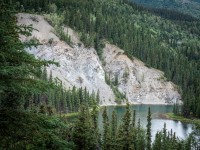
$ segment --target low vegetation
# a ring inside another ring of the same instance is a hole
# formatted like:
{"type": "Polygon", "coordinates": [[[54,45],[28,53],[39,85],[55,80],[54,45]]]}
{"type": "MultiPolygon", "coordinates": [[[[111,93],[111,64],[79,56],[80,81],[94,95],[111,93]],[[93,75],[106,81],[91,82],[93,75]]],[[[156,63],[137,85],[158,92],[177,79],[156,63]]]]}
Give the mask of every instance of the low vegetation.
{"type": "Polygon", "coordinates": [[[115,101],[117,104],[121,104],[121,103],[126,101],[126,95],[119,91],[118,86],[119,82],[118,84],[118,77],[116,74],[114,80],[111,80],[110,73],[109,75],[105,74],[105,80],[108,85],[110,85],[111,88],[115,96],[115,101]]]}
{"type": "Polygon", "coordinates": [[[167,113],[166,116],[169,120],[170,119],[183,122],[186,123],[193,124],[197,126],[197,128],[200,128],[200,119],[198,118],[186,118],[182,116],[178,115],[176,115],[173,113],[167,113]]]}

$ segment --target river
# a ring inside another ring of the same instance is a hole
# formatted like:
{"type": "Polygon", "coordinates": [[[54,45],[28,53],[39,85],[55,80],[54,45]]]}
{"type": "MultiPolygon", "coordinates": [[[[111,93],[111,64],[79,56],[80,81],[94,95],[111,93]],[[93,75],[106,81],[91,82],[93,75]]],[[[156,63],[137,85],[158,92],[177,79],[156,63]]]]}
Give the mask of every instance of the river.
{"type": "MultiPolygon", "coordinates": [[[[173,130],[179,138],[184,139],[186,139],[191,132],[193,131],[192,126],[191,124],[186,124],[179,121],[177,121],[161,118],[162,114],[169,113],[173,111],[173,106],[167,105],[132,105],[131,104],[130,109],[131,111],[136,110],[136,123],[140,117],[141,126],[146,129],[147,120],[148,108],[150,106],[151,110],[152,118],[152,128],[151,126],[152,132],[152,139],[154,140],[156,132],[162,130],[164,126],[164,123],[166,123],[166,129],[169,131],[173,130]]],[[[118,124],[120,124],[123,116],[125,112],[125,106],[108,106],[107,109],[108,116],[111,121],[112,112],[115,110],[118,118],[118,124]]],[[[98,122],[100,130],[101,131],[103,130],[102,123],[102,116],[103,110],[102,108],[99,112],[98,122]]]]}

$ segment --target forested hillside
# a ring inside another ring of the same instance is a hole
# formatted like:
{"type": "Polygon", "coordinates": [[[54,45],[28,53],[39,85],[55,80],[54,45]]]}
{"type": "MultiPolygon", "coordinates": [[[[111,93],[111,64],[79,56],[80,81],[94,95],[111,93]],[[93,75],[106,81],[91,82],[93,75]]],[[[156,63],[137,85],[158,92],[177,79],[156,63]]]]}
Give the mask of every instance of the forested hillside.
{"type": "Polygon", "coordinates": [[[177,16],[172,20],[152,14],[148,11],[141,9],[138,5],[132,4],[125,0],[109,1],[100,0],[80,1],[73,1],[71,0],[67,1],[63,0],[55,1],[51,0],[51,1],[25,1],[18,2],[18,8],[20,11],[45,13],[43,12],[53,13],[57,13],[65,18],[63,24],[65,24],[80,32],[82,41],[89,47],[94,46],[100,57],[102,56],[101,40],[105,39],[125,50],[126,54],[130,57],[135,56],[144,61],[148,65],[163,70],[169,80],[171,80],[180,86],[180,90],[182,94],[182,98],[184,102],[183,113],[186,117],[192,114],[199,117],[200,105],[199,95],[200,91],[200,65],[199,61],[200,53],[199,54],[200,44],[199,38],[200,34],[200,21],[193,19],[189,21],[185,20],[181,20],[173,21],[177,16]]]}
{"type": "MultiPolygon", "coordinates": [[[[33,29],[31,25],[17,25],[16,13],[23,12],[55,15],[56,22],[61,16],[65,19],[59,24],[60,28],[64,23],[80,33],[81,39],[87,47],[94,47],[103,63],[102,50],[104,47],[103,41],[108,41],[124,49],[129,58],[137,57],[144,61],[148,67],[154,67],[163,70],[168,78],[180,86],[180,92],[182,93],[183,103],[182,114],[187,117],[191,116],[200,118],[200,38],[199,21],[194,19],[176,21],[160,17],[124,0],[30,0],[10,1],[4,0],[0,0],[0,149],[29,149],[34,150],[41,149],[70,150],[78,150],[82,149],[87,150],[101,149],[106,150],[171,150],[184,150],[199,149],[199,141],[195,141],[195,137],[191,135],[185,140],[179,139],[173,131],[167,132],[165,124],[163,130],[157,133],[154,141],[152,141],[151,124],[151,111],[149,107],[148,113],[146,129],[141,128],[140,120],[136,121],[135,116],[135,111],[131,112],[129,104],[126,105],[126,111],[122,119],[121,124],[117,124],[117,117],[114,111],[111,119],[109,119],[105,107],[103,114],[103,132],[100,134],[97,122],[97,117],[99,98],[98,94],[89,94],[86,88],[82,89],[74,88],[70,90],[64,89],[61,82],[52,78],[46,71],[46,67],[50,65],[60,66],[57,62],[37,59],[32,55],[25,51],[25,48],[38,45],[37,40],[31,40],[28,42],[21,42],[18,35],[30,36],[33,29]],[[61,113],[68,113],[71,112],[79,112],[74,122],[61,113]]],[[[65,36],[61,32],[60,37],[66,42],[70,43],[70,38],[65,36]]],[[[53,24],[51,20],[47,20],[53,24]]]]}
{"type": "Polygon", "coordinates": [[[168,10],[179,11],[183,13],[188,14],[195,17],[200,18],[200,10],[199,12],[200,5],[200,1],[198,0],[150,0],[152,1],[144,0],[131,0],[129,1],[134,2],[140,4],[144,6],[155,8],[168,9],[168,10]]]}

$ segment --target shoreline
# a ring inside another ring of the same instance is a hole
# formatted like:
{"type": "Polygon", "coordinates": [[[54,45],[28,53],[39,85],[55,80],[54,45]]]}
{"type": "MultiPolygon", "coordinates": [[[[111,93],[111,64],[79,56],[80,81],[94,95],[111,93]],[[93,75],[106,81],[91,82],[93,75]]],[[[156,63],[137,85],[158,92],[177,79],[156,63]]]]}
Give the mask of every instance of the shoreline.
{"type": "Polygon", "coordinates": [[[182,116],[178,116],[173,114],[174,113],[167,113],[162,115],[165,115],[166,119],[178,121],[189,124],[197,125],[195,126],[200,129],[200,119],[198,118],[186,118],[182,116]]]}
{"type": "MultiPolygon", "coordinates": [[[[156,105],[169,106],[173,106],[174,104],[160,103],[154,103],[156,104],[150,103],[129,103],[130,106],[137,105],[156,105]]],[[[107,105],[99,105],[99,107],[103,107],[116,106],[118,107],[122,106],[126,106],[126,104],[109,104],[107,105]]]]}

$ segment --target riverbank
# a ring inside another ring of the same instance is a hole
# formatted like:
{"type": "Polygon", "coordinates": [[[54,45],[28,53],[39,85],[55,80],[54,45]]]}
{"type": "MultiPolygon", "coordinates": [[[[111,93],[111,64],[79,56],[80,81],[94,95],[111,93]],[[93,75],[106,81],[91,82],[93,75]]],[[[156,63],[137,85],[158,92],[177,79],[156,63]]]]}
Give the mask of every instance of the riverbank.
{"type": "Polygon", "coordinates": [[[195,125],[199,128],[200,128],[200,119],[194,118],[186,118],[182,116],[178,116],[173,114],[174,113],[166,113],[165,115],[166,119],[169,119],[183,122],[184,123],[194,124],[195,125]]]}

